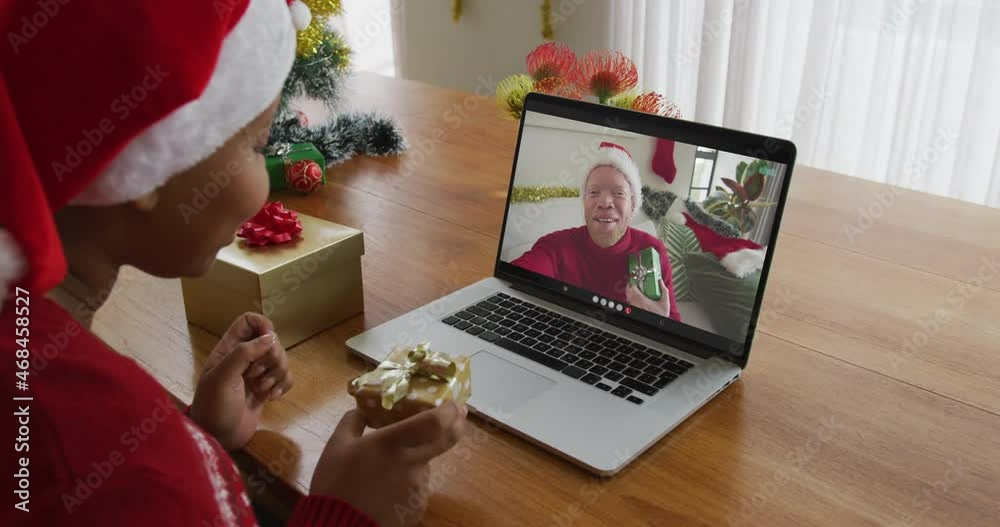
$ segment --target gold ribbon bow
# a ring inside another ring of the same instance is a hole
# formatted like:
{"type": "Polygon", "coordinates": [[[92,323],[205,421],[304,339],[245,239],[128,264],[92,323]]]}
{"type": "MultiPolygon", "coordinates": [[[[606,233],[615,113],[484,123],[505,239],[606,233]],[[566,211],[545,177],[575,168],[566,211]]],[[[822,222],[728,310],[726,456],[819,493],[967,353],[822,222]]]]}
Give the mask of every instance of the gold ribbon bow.
{"type": "Polygon", "coordinates": [[[413,376],[421,376],[436,380],[450,381],[455,377],[456,369],[456,364],[443,353],[429,350],[429,342],[419,343],[414,349],[409,351],[403,362],[399,362],[388,360],[383,362],[374,370],[360,376],[352,381],[353,391],[357,391],[363,386],[379,386],[381,390],[383,408],[389,410],[409,393],[410,381],[413,376]]]}

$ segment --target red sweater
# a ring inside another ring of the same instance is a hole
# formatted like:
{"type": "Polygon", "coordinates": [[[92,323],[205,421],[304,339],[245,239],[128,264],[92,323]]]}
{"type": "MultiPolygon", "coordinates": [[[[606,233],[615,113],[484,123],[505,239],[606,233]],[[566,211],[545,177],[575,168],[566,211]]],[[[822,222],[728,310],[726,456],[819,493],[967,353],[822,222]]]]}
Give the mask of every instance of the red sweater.
{"type": "Polygon", "coordinates": [[[662,276],[669,295],[670,305],[670,319],[681,321],[674,297],[671,267],[666,249],[660,240],[642,231],[629,227],[621,239],[612,247],[602,248],[593,242],[585,226],[552,232],[542,237],[524,254],[511,263],[521,267],[593,292],[603,297],[626,303],[625,289],[628,283],[628,255],[650,247],[655,248],[660,255],[662,276]]]}
{"type": "MultiPolygon", "coordinates": [[[[0,369],[2,381],[4,440],[16,445],[18,419],[26,419],[30,438],[20,450],[4,455],[5,496],[0,525],[70,525],[168,527],[254,526],[256,521],[240,475],[229,456],[215,440],[175,408],[165,390],[134,361],[115,352],[53,302],[34,295],[30,299],[30,371],[27,391],[16,390],[15,363],[15,321],[13,300],[8,298],[0,315],[0,369]],[[23,500],[12,493],[17,482],[9,476],[18,472],[22,456],[28,457],[30,499],[27,514],[14,507],[23,500]],[[33,397],[32,401],[12,401],[12,397],[33,397]]],[[[365,514],[332,497],[311,496],[299,501],[289,526],[327,525],[375,526],[365,514]]]]}

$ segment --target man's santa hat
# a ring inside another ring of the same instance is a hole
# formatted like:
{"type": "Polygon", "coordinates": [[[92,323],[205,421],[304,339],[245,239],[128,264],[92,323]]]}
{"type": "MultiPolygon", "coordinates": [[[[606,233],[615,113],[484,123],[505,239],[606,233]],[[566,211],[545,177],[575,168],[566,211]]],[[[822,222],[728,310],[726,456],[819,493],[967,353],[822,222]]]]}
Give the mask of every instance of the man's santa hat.
{"type": "Polygon", "coordinates": [[[126,2],[64,4],[55,15],[40,11],[36,2],[6,2],[0,9],[0,27],[10,42],[0,50],[0,130],[3,173],[0,177],[0,303],[15,285],[40,294],[58,284],[65,275],[66,265],[53,213],[67,204],[110,205],[138,199],[211,155],[264,110],[279,95],[294,60],[296,35],[288,0],[170,0],[137,0],[126,2]],[[45,27],[25,28],[46,13],[45,27]]]}
{"type": "MultiPolygon", "coordinates": [[[[681,213],[685,225],[690,228],[698,240],[703,251],[708,252],[716,256],[727,270],[740,279],[763,268],[766,251],[763,247],[752,241],[741,238],[727,237],[717,233],[708,227],[698,222],[687,212],[681,213]]],[[[669,220],[680,223],[675,217],[671,216],[669,220]]]]}
{"type": "Polygon", "coordinates": [[[583,175],[581,186],[581,196],[586,196],[586,189],[590,173],[595,169],[601,166],[611,166],[623,174],[628,182],[633,198],[633,212],[641,209],[642,201],[642,195],[641,191],[642,185],[639,170],[630,153],[623,146],[610,142],[600,142],[596,155],[586,169],[583,175]]]}

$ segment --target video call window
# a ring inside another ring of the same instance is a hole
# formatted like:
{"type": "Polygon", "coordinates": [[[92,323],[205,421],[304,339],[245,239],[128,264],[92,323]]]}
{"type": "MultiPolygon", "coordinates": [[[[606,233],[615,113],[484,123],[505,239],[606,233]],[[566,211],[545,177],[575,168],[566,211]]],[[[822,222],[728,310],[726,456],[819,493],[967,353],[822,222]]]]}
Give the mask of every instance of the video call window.
{"type": "Polygon", "coordinates": [[[526,113],[500,260],[613,301],[620,308],[671,320],[740,342],[745,339],[785,172],[785,165],[736,154],[533,112],[526,113]]]}

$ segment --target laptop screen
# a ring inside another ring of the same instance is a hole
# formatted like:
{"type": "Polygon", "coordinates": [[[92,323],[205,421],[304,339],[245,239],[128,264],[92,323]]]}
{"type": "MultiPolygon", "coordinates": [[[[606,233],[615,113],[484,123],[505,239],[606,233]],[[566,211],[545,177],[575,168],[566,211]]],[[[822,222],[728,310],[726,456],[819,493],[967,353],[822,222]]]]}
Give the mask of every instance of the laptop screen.
{"type": "Polygon", "coordinates": [[[610,318],[632,320],[661,332],[674,333],[695,341],[741,353],[755,322],[766,257],[780,212],[789,165],[748,155],[723,150],[719,141],[681,142],[661,127],[654,136],[640,131],[644,127],[614,119],[598,124],[537,111],[528,106],[523,117],[499,259],[553,292],[589,303],[610,318]]]}

